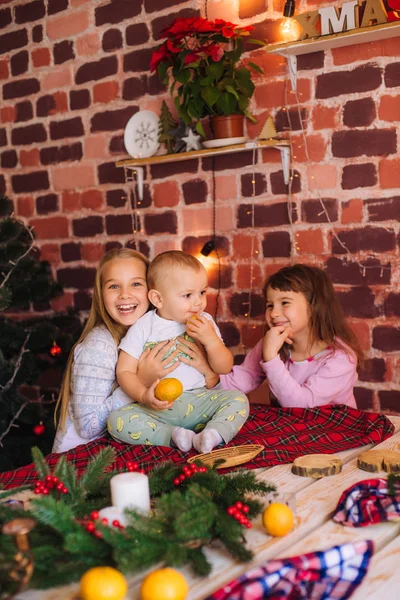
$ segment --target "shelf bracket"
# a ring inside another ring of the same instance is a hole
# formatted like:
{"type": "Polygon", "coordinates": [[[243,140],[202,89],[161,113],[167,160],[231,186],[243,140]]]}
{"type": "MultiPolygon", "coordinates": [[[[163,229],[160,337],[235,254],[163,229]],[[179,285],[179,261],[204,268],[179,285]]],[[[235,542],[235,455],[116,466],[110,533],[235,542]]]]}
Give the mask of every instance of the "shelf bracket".
{"type": "MultiPolygon", "coordinates": [[[[144,168],[140,166],[135,166],[131,165],[133,166],[126,166],[126,168],[132,170],[135,175],[136,173],[137,192],[139,201],[143,201],[143,190],[144,172],[144,168]]],[[[132,178],[132,185],[134,185],[134,178],[132,178]]]]}
{"type": "Polygon", "coordinates": [[[290,147],[286,146],[284,147],[278,147],[279,150],[281,154],[282,168],[283,170],[284,182],[287,186],[289,184],[290,166],[290,147]]]}
{"type": "Polygon", "coordinates": [[[295,91],[297,86],[297,56],[293,54],[288,54],[287,57],[290,81],[291,81],[292,90],[295,91]]]}

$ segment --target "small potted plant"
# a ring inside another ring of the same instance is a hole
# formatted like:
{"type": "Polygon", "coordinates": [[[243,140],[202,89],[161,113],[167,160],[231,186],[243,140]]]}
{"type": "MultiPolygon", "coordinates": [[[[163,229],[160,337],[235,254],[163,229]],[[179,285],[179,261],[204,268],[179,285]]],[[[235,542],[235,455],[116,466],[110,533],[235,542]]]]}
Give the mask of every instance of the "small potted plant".
{"type": "MultiPolygon", "coordinates": [[[[198,133],[205,137],[201,119],[207,116],[211,117],[211,127],[215,138],[243,136],[243,120],[244,116],[256,123],[256,119],[248,111],[249,102],[254,92],[254,84],[251,79],[251,70],[240,63],[244,48],[244,39],[251,43],[264,46],[264,42],[248,38],[253,26],[241,26],[219,19],[212,21],[202,18],[178,18],[161,33],[166,40],[154,50],[150,65],[151,72],[156,70],[161,80],[168,84],[171,95],[175,95],[175,104],[179,115],[188,126],[195,126],[198,133]],[[228,134],[219,128],[219,121],[228,119],[232,124],[228,125],[228,134]]],[[[248,62],[249,67],[262,74],[262,69],[252,62],[248,62]]]]}

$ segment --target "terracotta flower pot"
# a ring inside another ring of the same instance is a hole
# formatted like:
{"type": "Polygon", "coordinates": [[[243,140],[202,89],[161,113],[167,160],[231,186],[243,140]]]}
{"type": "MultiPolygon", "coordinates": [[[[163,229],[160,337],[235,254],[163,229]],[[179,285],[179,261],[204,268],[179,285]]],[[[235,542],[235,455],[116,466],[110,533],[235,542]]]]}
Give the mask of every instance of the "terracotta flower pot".
{"type": "Polygon", "coordinates": [[[211,128],[215,139],[227,138],[232,137],[243,137],[244,114],[234,114],[234,115],[224,116],[215,116],[210,118],[211,124],[211,128]]]}

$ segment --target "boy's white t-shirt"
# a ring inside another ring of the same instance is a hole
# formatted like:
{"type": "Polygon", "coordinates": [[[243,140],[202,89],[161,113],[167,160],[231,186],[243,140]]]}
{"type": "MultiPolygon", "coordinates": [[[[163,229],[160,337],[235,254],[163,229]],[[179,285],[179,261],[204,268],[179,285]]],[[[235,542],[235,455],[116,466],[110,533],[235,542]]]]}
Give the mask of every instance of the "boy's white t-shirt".
{"type": "MultiPolygon", "coordinates": [[[[150,344],[174,339],[186,332],[186,324],[179,323],[175,321],[164,319],[157,315],[156,309],[147,313],[131,326],[124,338],[120,342],[119,349],[124,351],[134,358],[139,359],[143,351],[150,344]]],[[[198,370],[191,366],[182,363],[171,373],[164,377],[173,377],[179,379],[183,386],[184,391],[205,386],[205,378],[198,370]]],[[[212,317],[208,313],[202,312],[201,315],[210,320],[219,338],[222,340],[220,332],[212,317]]]]}

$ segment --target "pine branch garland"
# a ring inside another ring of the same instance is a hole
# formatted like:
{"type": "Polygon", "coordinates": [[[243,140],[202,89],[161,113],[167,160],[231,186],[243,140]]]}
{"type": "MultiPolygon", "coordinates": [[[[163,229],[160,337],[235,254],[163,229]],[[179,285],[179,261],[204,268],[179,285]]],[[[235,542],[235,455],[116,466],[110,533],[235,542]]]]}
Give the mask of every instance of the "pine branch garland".
{"type": "MultiPolygon", "coordinates": [[[[234,557],[243,561],[251,560],[252,554],[246,547],[243,526],[226,511],[236,502],[245,502],[248,508],[247,518],[253,518],[261,512],[262,505],[254,496],[274,491],[274,487],[256,479],[254,472],[240,471],[222,476],[212,469],[201,472],[196,470],[177,486],[174,481],[187,467],[165,463],[153,470],[149,478],[153,509],[149,517],[130,509],[125,511],[129,526],[121,530],[95,521],[95,528],[100,540],[85,527],[90,521],[90,513],[107,505],[110,497],[109,480],[117,471],[110,471],[116,457],[111,449],[106,449],[90,461],[84,474],[79,478],[73,465],[61,457],[53,473],[49,473],[42,455],[37,450],[33,452],[38,473],[59,477],[61,485],[68,485],[70,491],[66,494],[53,486],[47,495],[38,495],[31,502],[31,508],[24,510],[0,503],[0,524],[18,516],[32,517],[38,523],[30,535],[30,542],[35,561],[35,571],[30,586],[41,588],[67,583],[80,577],[88,568],[98,565],[114,566],[127,573],[138,572],[159,563],[174,566],[190,565],[197,574],[205,576],[211,572],[211,566],[203,549],[213,540],[218,539],[234,557]]],[[[7,578],[16,549],[7,535],[0,538],[0,577],[7,578]]]]}

